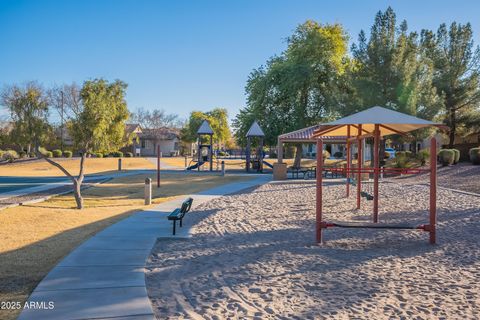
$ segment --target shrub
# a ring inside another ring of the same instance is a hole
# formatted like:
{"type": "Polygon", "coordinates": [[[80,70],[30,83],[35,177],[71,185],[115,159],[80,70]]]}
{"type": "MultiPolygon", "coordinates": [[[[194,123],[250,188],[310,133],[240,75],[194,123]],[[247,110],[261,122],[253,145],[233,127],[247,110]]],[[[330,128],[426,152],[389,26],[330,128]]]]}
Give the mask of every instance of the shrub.
{"type": "Polygon", "coordinates": [[[48,151],[48,150],[43,153],[45,157],[50,158],[54,157],[53,156],[53,152],[52,151],[48,151]]]}
{"type": "Polygon", "coordinates": [[[36,153],[32,151],[28,153],[28,157],[33,158],[37,157],[36,153]]]}
{"type": "Polygon", "coordinates": [[[218,154],[218,156],[223,156],[221,157],[229,156],[228,152],[223,151],[219,151],[218,154]]]}
{"type": "Polygon", "coordinates": [[[473,148],[469,150],[469,154],[470,160],[474,165],[480,165],[480,147],[476,147],[478,148],[473,148]]]}
{"type": "Polygon", "coordinates": [[[119,151],[114,151],[116,152],[112,152],[111,155],[116,158],[124,157],[123,156],[123,152],[119,151]]]}
{"type": "Polygon", "coordinates": [[[429,159],[430,155],[430,151],[427,149],[421,149],[417,154],[417,159],[421,161],[421,164],[422,166],[426,164],[427,159],[429,159]]]}
{"type": "Polygon", "coordinates": [[[133,153],[131,152],[126,152],[125,154],[125,158],[126,157],[130,158],[133,157],[133,153]]]}
{"type": "Polygon", "coordinates": [[[454,164],[457,164],[459,162],[460,158],[460,151],[457,149],[451,149],[454,153],[454,164]]]}
{"type": "Polygon", "coordinates": [[[96,153],[92,154],[97,158],[103,158],[103,153],[98,152],[96,153]]]}
{"type": "Polygon", "coordinates": [[[413,157],[413,153],[410,151],[405,151],[405,154],[407,158],[412,159],[413,157]]]}
{"type": "Polygon", "coordinates": [[[63,152],[64,157],[69,158],[71,158],[73,154],[72,151],[67,151],[69,150],[63,152]]]}
{"type": "Polygon", "coordinates": [[[110,156],[111,154],[106,152],[104,154],[103,152],[103,157],[106,158],[110,156]]]}
{"type": "Polygon", "coordinates": [[[406,157],[406,152],[404,151],[396,151],[395,154],[396,159],[398,157],[406,157]]]}
{"type": "Polygon", "coordinates": [[[338,151],[334,153],[334,157],[337,159],[339,159],[343,157],[343,153],[339,151],[338,151]]]}
{"type": "Polygon", "coordinates": [[[1,156],[2,158],[2,160],[10,162],[10,163],[15,161],[15,160],[19,158],[19,154],[14,150],[8,149],[10,150],[3,151],[1,156]]]}
{"type": "Polygon", "coordinates": [[[62,157],[63,153],[60,149],[56,149],[52,151],[53,157],[57,158],[62,157]]]}
{"type": "Polygon", "coordinates": [[[395,167],[398,168],[408,168],[409,166],[409,164],[406,156],[404,155],[397,156],[396,154],[395,161],[395,167]]]}
{"type": "Polygon", "coordinates": [[[449,149],[443,149],[439,151],[438,155],[440,162],[444,166],[452,165],[454,162],[455,158],[455,154],[453,150],[449,149]]]}
{"type": "Polygon", "coordinates": [[[389,159],[390,157],[390,153],[389,152],[385,152],[384,155],[384,159],[389,159]]]}

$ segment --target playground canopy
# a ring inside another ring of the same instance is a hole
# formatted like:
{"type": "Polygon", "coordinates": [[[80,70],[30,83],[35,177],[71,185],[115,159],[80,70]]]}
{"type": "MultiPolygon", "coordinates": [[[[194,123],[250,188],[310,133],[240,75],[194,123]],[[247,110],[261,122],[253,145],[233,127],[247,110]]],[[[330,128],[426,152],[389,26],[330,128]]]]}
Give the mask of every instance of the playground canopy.
{"type": "Polygon", "coordinates": [[[200,135],[213,135],[214,133],[212,129],[207,120],[204,120],[201,125],[197,131],[197,134],[200,135]]]}
{"type": "Polygon", "coordinates": [[[265,135],[263,131],[257,122],[258,121],[254,121],[247,133],[246,136],[247,137],[264,137],[265,135]]]}
{"type": "Polygon", "coordinates": [[[436,127],[446,127],[443,125],[429,121],[378,106],[375,106],[365,110],[335,121],[323,124],[313,133],[313,137],[328,136],[350,136],[348,126],[351,126],[351,129],[357,129],[361,124],[361,134],[369,134],[373,135],[375,130],[375,125],[379,125],[379,132],[380,136],[399,134],[403,135],[408,132],[423,128],[435,126],[436,127]]]}

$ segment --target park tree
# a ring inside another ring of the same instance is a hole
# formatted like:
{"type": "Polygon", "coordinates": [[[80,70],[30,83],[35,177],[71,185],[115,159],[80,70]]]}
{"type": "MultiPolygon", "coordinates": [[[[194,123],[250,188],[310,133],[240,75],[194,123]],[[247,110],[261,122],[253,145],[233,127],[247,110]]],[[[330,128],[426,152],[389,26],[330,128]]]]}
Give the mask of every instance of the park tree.
{"type": "Polygon", "coordinates": [[[101,79],[98,79],[85,82],[75,98],[78,104],[72,103],[69,107],[67,123],[67,129],[73,140],[75,149],[80,153],[80,168],[77,176],[68,171],[61,163],[47,157],[43,153],[43,156],[46,161],[59,169],[72,180],[73,184],[76,203],[78,209],[83,209],[83,199],[81,193],[81,188],[85,173],[85,162],[88,154],[96,152],[107,152],[116,151],[125,144],[125,123],[129,115],[125,98],[125,94],[127,86],[124,82],[118,80],[111,82],[101,79]]]}
{"type": "Polygon", "coordinates": [[[80,112],[81,104],[80,92],[81,88],[77,83],[70,84],[56,85],[51,88],[47,90],[47,96],[49,100],[49,104],[51,108],[55,111],[60,120],[60,126],[59,124],[60,134],[60,140],[61,150],[64,151],[64,143],[65,135],[67,131],[66,124],[67,119],[71,119],[76,113],[80,112]]]}
{"type": "MultiPolygon", "coordinates": [[[[266,65],[252,71],[246,85],[247,106],[240,111],[233,123],[239,144],[245,144],[244,137],[253,120],[257,120],[264,131],[267,144],[275,146],[277,135],[316,124],[320,121],[329,121],[340,115],[339,111],[344,88],[343,83],[343,77],[348,60],[347,54],[347,36],[341,25],[337,24],[329,25],[322,25],[312,21],[307,21],[296,28],[295,32],[287,40],[288,47],[285,51],[267,61],[266,65]]],[[[300,164],[302,145],[298,143],[294,166],[300,164]]]]}
{"type": "MultiPolygon", "coordinates": [[[[389,7],[385,12],[379,11],[376,15],[368,40],[364,30],[360,32],[357,43],[352,45],[352,51],[353,59],[348,72],[349,86],[354,93],[345,100],[345,115],[360,111],[373,106],[377,105],[429,120],[433,120],[441,108],[443,102],[433,84],[434,66],[432,61],[426,54],[417,33],[408,31],[407,22],[403,20],[398,26],[394,10],[389,7]]],[[[420,130],[413,133],[413,140],[421,140],[429,134],[429,130],[420,130]]],[[[400,136],[394,140],[401,141],[400,136]]]]}
{"type": "Polygon", "coordinates": [[[160,109],[146,110],[142,108],[139,108],[129,116],[131,121],[139,124],[142,128],[149,129],[170,128],[174,127],[175,128],[180,126],[180,122],[179,118],[177,114],[169,114],[164,111],[166,110],[160,109]]]}
{"type": "Polygon", "coordinates": [[[182,141],[187,142],[193,142],[197,140],[197,131],[204,120],[208,121],[214,133],[213,138],[214,143],[218,145],[224,144],[228,144],[231,139],[231,131],[230,129],[227,110],[223,108],[214,108],[213,110],[206,112],[196,111],[192,111],[187,122],[181,131],[182,141]]]}
{"type": "Polygon", "coordinates": [[[10,138],[9,141],[20,146],[21,150],[25,148],[30,152],[44,143],[51,137],[51,128],[48,123],[49,107],[48,99],[42,86],[35,82],[29,82],[24,85],[16,85],[6,86],[1,93],[1,104],[7,107],[11,119],[13,123],[13,127],[9,134],[10,138]]]}
{"type": "Polygon", "coordinates": [[[435,35],[432,31],[426,30],[422,30],[422,44],[426,53],[433,63],[435,71],[433,79],[433,83],[443,100],[443,105],[442,116],[445,122],[449,127],[449,148],[453,146],[456,134],[474,125],[479,123],[480,105],[480,48],[474,46],[473,33],[470,23],[464,25],[454,22],[448,27],[444,24],[440,25],[435,35]]]}

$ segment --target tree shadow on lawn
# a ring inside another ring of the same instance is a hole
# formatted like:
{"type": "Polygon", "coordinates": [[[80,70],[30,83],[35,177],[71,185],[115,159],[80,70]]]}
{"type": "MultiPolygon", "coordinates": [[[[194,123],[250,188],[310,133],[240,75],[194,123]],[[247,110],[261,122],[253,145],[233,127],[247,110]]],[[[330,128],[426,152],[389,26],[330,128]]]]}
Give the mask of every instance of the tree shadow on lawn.
{"type": "MultiPolygon", "coordinates": [[[[113,224],[130,216],[139,210],[132,210],[121,214],[63,231],[55,235],[14,250],[12,250],[0,253],[0,296],[3,301],[21,301],[23,306],[23,304],[36,286],[56,264],[77,247],[90,238],[99,232],[113,224]]],[[[9,318],[14,319],[21,310],[13,311],[7,313],[0,309],[0,318],[5,319],[9,318]]]]}

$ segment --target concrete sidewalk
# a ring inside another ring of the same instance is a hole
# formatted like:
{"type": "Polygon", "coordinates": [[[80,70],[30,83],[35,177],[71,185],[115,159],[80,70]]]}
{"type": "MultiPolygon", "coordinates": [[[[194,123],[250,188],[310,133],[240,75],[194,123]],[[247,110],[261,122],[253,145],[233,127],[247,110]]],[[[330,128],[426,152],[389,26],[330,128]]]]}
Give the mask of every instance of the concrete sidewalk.
{"type": "MultiPolygon", "coordinates": [[[[44,278],[31,295],[28,302],[44,303],[47,307],[51,301],[55,304],[53,309],[24,309],[18,319],[47,319],[51,320],[92,319],[155,319],[145,285],[144,267],[151,250],[158,238],[189,238],[189,226],[188,216],[183,228],[179,228],[176,236],[172,236],[172,222],[165,217],[174,209],[178,208],[184,199],[180,198],[160,204],[152,210],[140,212],[107,228],[85,242],[67,256],[44,278]]],[[[224,195],[234,193],[270,181],[271,176],[262,175],[249,181],[234,183],[220,186],[191,196],[194,200],[193,210],[201,204],[224,195]]]]}

